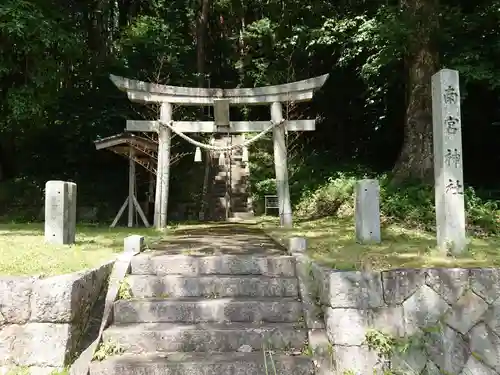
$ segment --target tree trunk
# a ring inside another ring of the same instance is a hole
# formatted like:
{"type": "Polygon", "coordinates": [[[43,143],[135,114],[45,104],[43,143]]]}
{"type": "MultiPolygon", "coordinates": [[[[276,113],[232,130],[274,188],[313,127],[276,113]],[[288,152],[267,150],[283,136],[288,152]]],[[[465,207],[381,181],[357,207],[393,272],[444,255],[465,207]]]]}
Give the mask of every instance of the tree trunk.
{"type": "Polygon", "coordinates": [[[210,0],[200,0],[201,4],[197,25],[196,40],[197,38],[197,62],[198,84],[199,87],[205,87],[205,63],[206,59],[205,52],[205,47],[207,38],[208,18],[210,6],[210,0]]]}
{"type": "MultiPolygon", "coordinates": [[[[205,87],[206,78],[205,73],[206,54],[205,53],[208,29],[208,21],[210,6],[210,0],[200,0],[200,9],[197,21],[196,35],[197,49],[197,61],[198,87],[205,87]]],[[[199,211],[199,220],[205,220],[206,203],[208,198],[208,190],[210,167],[211,157],[211,153],[210,151],[205,154],[205,159],[204,176],[202,190],[202,198],[199,211]]],[[[203,116],[203,106],[200,110],[200,120],[203,116]]]]}
{"type": "Polygon", "coordinates": [[[393,170],[394,174],[393,182],[400,183],[406,180],[419,180],[423,182],[432,182],[433,178],[432,112],[432,100],[431,77],[437,71],[438,63],[438,52],[434,45],[433,40],[438,27],[438,0],[401,0],[401,6],[413,30],[408,41],[408,54],[405,58],[408,75],[408,81],[407,85],[408,93],[406,113],[404,127],[404,141],[400,155],[393,170]]]}
{"type": "Polygon", "coordinates": [[[239,87],[244,87],[245,81],[245,59],[246,59],[244,34],[246,26],[245,13],[245,9],[244,0],[240,0],[239,4],[238,15],[240,23],[239,28],[238,49],[239,63],[238,67],[239,79],[239,87]]]}

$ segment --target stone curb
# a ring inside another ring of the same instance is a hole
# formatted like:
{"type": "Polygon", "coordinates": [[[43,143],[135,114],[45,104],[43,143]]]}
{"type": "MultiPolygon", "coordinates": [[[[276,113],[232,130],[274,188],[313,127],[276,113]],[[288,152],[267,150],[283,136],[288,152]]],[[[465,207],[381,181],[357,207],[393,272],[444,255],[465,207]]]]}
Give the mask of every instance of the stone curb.
{"type": "Polygon", "coordinates": [[[308,275],[304,273],[304,267],[301,265],[316,264],[306,255],[307,245],[307,239],[303,237],[292,237],[287,240],[278,237],[263,229],[266,236],[283,248],[296,259],[296,271],[299,284],[299,292],[302,302],[303,312],[308,335],[309,347],[312,352],[312,356],[316,369],[316,375],[331,375],[335,373],[334,362],[332,347],[327,335],[324,319],[318,315],[323,313],[318,310],[317,302],[311,299],[312,294],[307,281],[308,275]]]}
{"type": "Polygon", "coordinates": [[[29,368],[32,374],[44,374],[62,368],[67,364],[68,358],[77,352],[82,339],[84,339],[84,329],[88,325],[91,312],[95,305],[97,295],[104,287],[110,274],[114,261],[109,261],[96,267],[71,273],[46,277],[40,276],[0,276],[0,374],[8,373],[16,368],[29,368]],[[39,351],[40,342],[43,342],[45,350],[39,351]]]}
{"type": "Polygon", "coordinates": [[[114,302],[118,294],[120,284],[124,279],[129,269],[132,258],[144,250],[144,236],[133,235],[124,238],[124,250],[122,254],[118,255],[113,267],[109,280],[108,289],[106,295],[103,315],[98,335],[95,341],[85,350],[81,354],[77,360],[73,364],[70,369],[70,375],[88,375],[89,369],[94,354],[101,340],[104,329],[108,326],[110,320],[114,302]]]}
{"type": "MultiPolygon", "coordinates": [[[[312,261],[303,253],[292,251],[296,261],[297,272],[300,282],[307,327],[311,329],[307,306],[308,284],[312,285],[316,304],[322,306],[324,323],[330,347],[334,353],[336,373],[354,372],[361,375],[372,375],[375,369],[382,372],[389,370],[401,373],[496,374],[500,371],[499,363],[500,333],[500,268],[408,268],[362,271],[357,270],[347,271],[330,269],[312,261]],[[408,348],[404,353],[392,352],[380,361],[380,348],[369,346],[368,332],[402,338],[408,348]],[[412,338],[424,344],[411,345],[412,338]]],[[[288,239],[289,245],[284,247],[291,249],[302,241],[288,239]]],[[[281,245],[287,242],[267,234],[281,245]]],[[[309,335],[311,344],[314,339],[309,335]]]]}

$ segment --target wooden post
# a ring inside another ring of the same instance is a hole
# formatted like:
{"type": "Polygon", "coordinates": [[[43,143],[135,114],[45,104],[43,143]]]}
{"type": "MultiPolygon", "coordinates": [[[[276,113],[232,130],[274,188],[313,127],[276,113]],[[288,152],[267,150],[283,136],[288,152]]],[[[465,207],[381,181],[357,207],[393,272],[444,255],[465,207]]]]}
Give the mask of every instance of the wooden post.
{"type": "Polygon", "coordinates": [[[135,155],[134,149],[130,146],[129,153],[129,179],[128,184],[129,182],[128,203],[128,226],[129,228],[134,226],[134,203],[133,198],[135,195],[135,177],[136,173],[135,168],[134,153],[135,155]]]}
{"type": "Polygon", "coordinates": [[[154,174],[150,172],[149,175],[148,191],[148,195],[146,211],[145,213],[146,217],[150,217],[151,210],[150,207],[151,203],[154,203],[154,198],[155,182],[155,178],[154,174]]]}
{"type": "Polygon", "coordinates": [[[454,254],[461,254],[467,247],[465,218],[464,193],[462,148],[461,131],[462,127],[461,120],[459,81],[459,75],[457,70],[442,69],[432,77],[433,142],[434,146],[435,196],[437,241],[438,248],[444,253],[450,251],[454,254]]]}
{"type": "MultiPolygon", "coordinates": [[[[166,125],[160,125],[158,131],[158,161],[157,176],[155,200],[155,217],[154,224],[157,229],[165,229],[167,222],[168,195],[169,189],[169,177],[170,155],[171,131],[166,125]]],[[[160,121],[164,122],[168,122],[172,120],[172,103],[161,103],[160,121]]]]}
{"type": "Polygon", "coordinates": [[[160,222],[159,224],[160,219],[161,205],[161,178],[163,170],[162,169],[162,158],[163,154],[161,145],[160,140],[160,134],[159,125],[158,132],[158,143],[157,162],[156,183],[154,203],[154,215],[153,224],[155,228],[160,228],[160,222]]]}
{"type": "MultiPolygon", "coordinates": [[[[273,128],[273,137],[274,157],[277,192],[279,205],[280,225],[288,228],[292,227],[292,213],[288,180],[287,159],[287,153],[285,139],[285,126],[282,124],[273,128]]],[[[279,102],[273,102],[271,106],[271,120],[275,123],[279,123],[283,120],[282,109],[282,104],[279,102]]]]}

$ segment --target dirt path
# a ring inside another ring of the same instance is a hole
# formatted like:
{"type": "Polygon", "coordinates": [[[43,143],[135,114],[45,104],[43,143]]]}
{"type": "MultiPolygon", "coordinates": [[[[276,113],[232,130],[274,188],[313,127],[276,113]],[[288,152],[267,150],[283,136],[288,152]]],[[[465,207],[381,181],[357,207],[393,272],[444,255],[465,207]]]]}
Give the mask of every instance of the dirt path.
{"type": "Polygon", "coordinates": [[[286,252],[275,242],[266,235],[257,225],[253,224],[215,223],[214,224],[186,227],[174,230],[163,240],[154,244],[150,245],[151,250],[165,252],[169,254],[204,255],[230,254],[275,255],[281,255],[286,252]]]}

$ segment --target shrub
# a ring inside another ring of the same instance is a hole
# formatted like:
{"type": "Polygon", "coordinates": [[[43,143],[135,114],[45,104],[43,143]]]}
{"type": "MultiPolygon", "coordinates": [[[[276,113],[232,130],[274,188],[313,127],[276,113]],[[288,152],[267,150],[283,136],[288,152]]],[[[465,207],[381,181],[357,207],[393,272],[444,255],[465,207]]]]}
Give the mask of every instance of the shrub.
{"type": "Polygon", "coordinates": [[[353,177],[349,177],[341,174],[339,177],[330,177],[325,184],[321,185],[314,190],[307,190],[303,192],[302,197],[296,207],[296,211],[299,216],[310,218],[317,218],[334,215],[338,213],[339,209],[345,205],[352,205],[352,200],[356,179],[353,177]]]}

